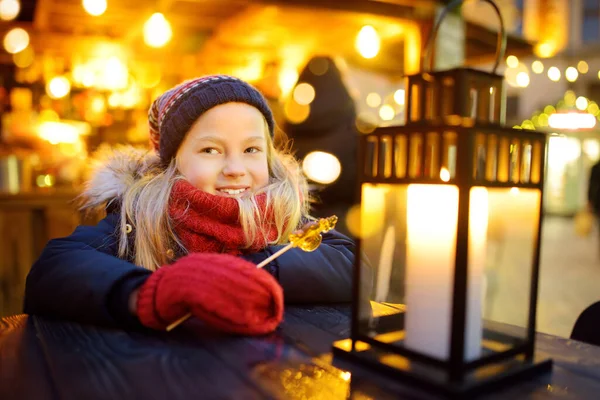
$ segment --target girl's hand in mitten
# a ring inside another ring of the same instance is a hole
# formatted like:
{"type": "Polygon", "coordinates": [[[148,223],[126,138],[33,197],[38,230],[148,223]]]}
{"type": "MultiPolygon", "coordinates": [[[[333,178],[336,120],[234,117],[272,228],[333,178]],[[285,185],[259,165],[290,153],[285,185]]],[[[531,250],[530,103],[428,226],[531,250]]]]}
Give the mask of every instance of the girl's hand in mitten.
{"type": "Polygon", "coordinates": [[[139,290],[137,304],[137,313],[140,320],[145,326],[161,330],[174,321],[189,313],[213,327],[226,332],[246,334],[264,334],[272,332],[281,322],[283,314],[283,294],[280,285],[268,272],[256,268],[254,264],[238,257],[225,254],[203,253],[193,253],[178,260],[173,264],[162,267],[152,274],[139,290]]]}

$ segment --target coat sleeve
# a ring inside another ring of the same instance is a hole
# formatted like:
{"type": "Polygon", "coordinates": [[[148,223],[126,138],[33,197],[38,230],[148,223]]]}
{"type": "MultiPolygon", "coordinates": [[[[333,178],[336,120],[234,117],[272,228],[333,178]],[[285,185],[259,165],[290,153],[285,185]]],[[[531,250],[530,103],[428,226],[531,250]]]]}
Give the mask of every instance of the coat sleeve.
{"type": "Polygon", "coordinates": [[[27,277],[25,290],[24,313],[43,315],[73,320],[78,322],[105,325],[137,324],[137,319],[128,313],[127,301],[132,291],[147,279],[151,272],[117,257],[117,242],[115,232],[118,217],[114,214],[110,214],[95,226],[79,226],[70,236],[49,241],[38,260],[34,263],[27,277]]]}
{"type": "MultiPolygon", "coordinates": [[[[283,288],[286,303],[329,303],[350,302],[352,297],[352,276],[355,246],[352,240],[336,231],[331,231],[324,234],[321,245],[314,252],[305,252],[300,249],[294,248],[284,253],[268,265],[265,268],[278,279],[283,288]]],[[[245,257],[253,262],[258,263],[285,246],[271,246],[261,252],[245,257]]]]}

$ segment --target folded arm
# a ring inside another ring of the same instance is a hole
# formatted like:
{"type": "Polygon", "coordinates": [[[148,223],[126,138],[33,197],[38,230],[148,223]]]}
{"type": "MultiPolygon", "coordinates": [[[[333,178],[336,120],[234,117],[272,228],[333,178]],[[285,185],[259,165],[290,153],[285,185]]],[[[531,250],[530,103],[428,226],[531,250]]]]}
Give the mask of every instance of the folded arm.
{"type": "Polygon", "coordinates": [[[152,272],[117,257],[117,238],[115,231],[118,216],[110,214],[95,226],[79,226],[70,236],[49,241],[38,260],[34,263],[27,277],[25,293],[24,313],[46,315],[88,323],[108,325],[136,323],[137,319],[128,310],[127,303],[131,292],[147,279],[152,272]]]}

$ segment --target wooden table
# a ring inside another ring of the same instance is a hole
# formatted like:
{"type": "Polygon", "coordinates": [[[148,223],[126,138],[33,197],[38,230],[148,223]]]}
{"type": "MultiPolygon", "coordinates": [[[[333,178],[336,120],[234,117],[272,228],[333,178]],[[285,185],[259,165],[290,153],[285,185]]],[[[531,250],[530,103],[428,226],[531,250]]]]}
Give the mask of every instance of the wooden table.
{"type": "MultiPolygon", "coordinates": [[[[353,369],[352,373],[343,370],[347,365],[331,358],[331,342],[349,336],[350,308],[346,306],[334,307],[287,307],[284,321],[276,333],[265,337],[234,337],[211,332],[192,319],[183,327],[168,333],[145,330],[125,331],[24,315],[8,317],[0,321],[0,399],[77,399],[248,399],[279,398],[300,399],[355,399],[430,398],[368,371],[353,369]]],[[[540,334],[537,341],[537,354],[554,358],[555,365],[552,373],[485,396],[486,399],[600,399],[600,348],[569,340],[540,334]]]]}

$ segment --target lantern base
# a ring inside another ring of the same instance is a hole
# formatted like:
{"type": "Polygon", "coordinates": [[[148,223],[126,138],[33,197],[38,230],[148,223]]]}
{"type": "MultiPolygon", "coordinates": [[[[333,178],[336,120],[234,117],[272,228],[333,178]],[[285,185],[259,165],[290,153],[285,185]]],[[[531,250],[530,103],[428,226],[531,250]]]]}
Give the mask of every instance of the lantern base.
{"type": "Polygon", "coordinates": [[[491,390],[508,387],[514,382],[550,372],[552,368],[552,359],[546,359],[534,362],[523,360],[518,358],[477,368],[461,383],[450,382],[440,371],[431,371],[436,367],[429,367],[395,354],[377,350],[368,344],[357,340],[355,346],[356,350],[351,350],[351,339],[347,339],[334,342],[332,350],[334,357],[334,363],[343,368],[347,367],[351,372],[356,365],[363,369],[380,372],[400,383],[410,385],[419,389],[449,398],[469,398],[465,397],[489,392],[491,390]],[[341,366],[338,362],[349,361],[350,365],[341,366]]]}

